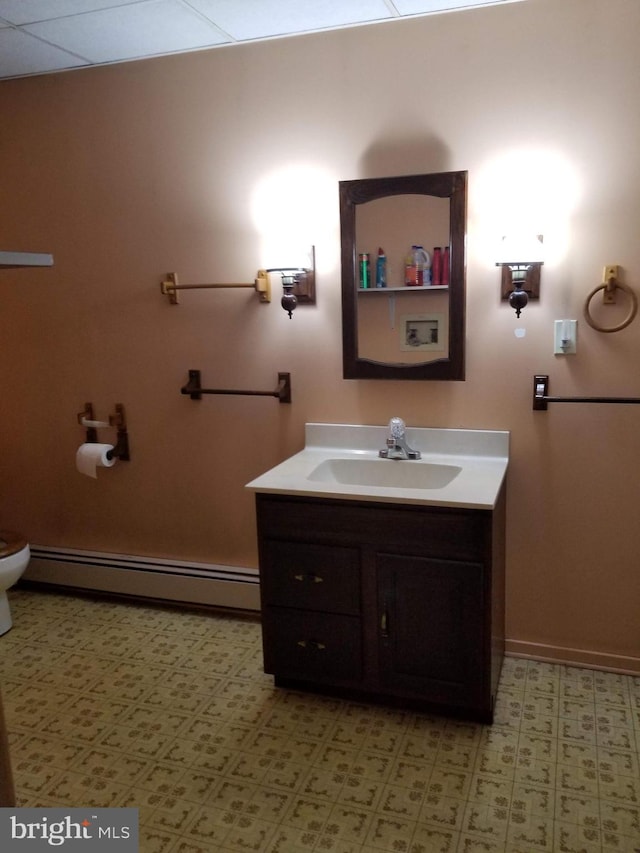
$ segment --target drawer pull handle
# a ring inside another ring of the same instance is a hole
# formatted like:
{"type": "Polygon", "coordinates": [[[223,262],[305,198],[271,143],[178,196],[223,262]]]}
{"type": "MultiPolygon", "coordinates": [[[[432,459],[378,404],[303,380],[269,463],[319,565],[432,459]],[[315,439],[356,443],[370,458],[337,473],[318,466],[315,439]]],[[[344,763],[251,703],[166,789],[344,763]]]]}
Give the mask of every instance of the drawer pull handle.
{"type": "Polygon", "coordinates": [[[322,650],[326,649],[326,644],[315,640],[306,640],[298,640],[297,643],[298,646],[304,648],[310,648],[316,650],[322,650]]]}
{"type": "Polygon", "coordinates": [[[302,573],[294,574],[294,579],[298,581],[303,582],[307,578],[316,584],[321,583],[324,581],[323,577],[315,574],[306,575],[302,573]]]}

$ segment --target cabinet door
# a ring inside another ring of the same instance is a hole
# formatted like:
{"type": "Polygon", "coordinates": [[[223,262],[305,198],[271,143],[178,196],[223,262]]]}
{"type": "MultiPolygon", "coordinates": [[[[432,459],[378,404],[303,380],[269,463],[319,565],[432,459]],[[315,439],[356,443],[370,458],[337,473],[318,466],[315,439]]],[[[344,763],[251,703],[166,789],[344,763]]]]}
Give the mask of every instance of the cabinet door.
{"type": "Polygon", "coordinates": [[[469,705],[480,704],[483,694],[484,627],[483,570],[482,564],[433,559],[395,554],[378,553],[376,557],[378,590],[378,627],[380,639],[380,678],[382,687],[399,694],[420,696],[428,701],[469,705]]]}

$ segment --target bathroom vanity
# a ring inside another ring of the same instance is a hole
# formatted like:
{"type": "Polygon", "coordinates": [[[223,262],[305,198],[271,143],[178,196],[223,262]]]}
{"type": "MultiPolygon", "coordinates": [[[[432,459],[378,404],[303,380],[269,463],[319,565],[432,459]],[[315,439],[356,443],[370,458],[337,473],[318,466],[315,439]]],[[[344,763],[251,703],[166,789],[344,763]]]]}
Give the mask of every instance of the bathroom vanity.
{"type": "Polygon", "coordinates": [[[248,484],[256,493],[265,671],[273,674],[278,685],[447,712],[491,722],[504,647],[504,565],[505,479],[508,455],[508,433],[459,430],[408,429],[410,443],[423,453],[419,461],[379,459],[377,449],[384,446],[386,428],[308,424],[305,450],[248,484]]]}

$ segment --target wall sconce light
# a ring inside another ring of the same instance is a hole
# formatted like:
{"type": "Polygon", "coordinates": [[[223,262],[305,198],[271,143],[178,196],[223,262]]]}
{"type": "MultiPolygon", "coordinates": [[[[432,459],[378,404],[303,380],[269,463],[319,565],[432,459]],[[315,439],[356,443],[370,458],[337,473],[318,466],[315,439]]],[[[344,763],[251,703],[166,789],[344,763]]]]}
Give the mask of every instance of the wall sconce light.
{"type": "Polygon", "coordinates": [[[276,272],[282,275],[283,294],[281,300],[281,306],[287,312],[290,319],[292,318],[292,313],[299,303],[308,304],[315,304],[315,246],[311,246],[311,258],[312,266],[308,268],[297,267],[291,268],[286,267],[270,268],[263,272],[269,273],[276,272]]]}
{"type": "Polygon", "coordinates": [[[283,293],[281,304],[292,318],[292,313],[298,304],[315,304],[316,300],[315,287],[315,247],[311,246],[311,267],[307,268],[299,267],[281,267],[258,270],[255,282],[249,283],[178,284],[178,274],[174,272],[168,273],[168,278],[161,282],[161,293],[168,297],[170,304],[179,305],[178,290],[194,289],[235,288],[250,288],[255,290],[261,302],[268,304],[271,300],[271,288],[269,273],[278,273],[282,274],[283,293]]]}
{"type": "Polygon", "coordinates": [[[501,291],[501,299],[510,303],[518,318],[530,299],[539,299],[540,290],[541,268],[544,262],[542,258],[543,235],[538,235],[534,237],[503,237],[498,259],[495,266],[502,266],[501,291]]]}

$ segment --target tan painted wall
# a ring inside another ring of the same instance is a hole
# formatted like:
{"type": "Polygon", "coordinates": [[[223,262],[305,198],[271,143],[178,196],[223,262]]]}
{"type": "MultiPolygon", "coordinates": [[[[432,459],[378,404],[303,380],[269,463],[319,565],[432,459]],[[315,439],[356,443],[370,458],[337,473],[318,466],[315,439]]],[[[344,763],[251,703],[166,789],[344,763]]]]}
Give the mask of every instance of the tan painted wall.
{"type": "Polygon", "coordinates": [[[553,405],[547,413],[531,412],[532,374],[550,373],[552,393],[640,395],[640,320],[618,335],[597,334],[580,321],[578,356],[559,358],[552,355],[553,319],[580,316],[586,294],[600,282],[604,263],[620,263],[628,281],[640,290],[639,7],[637,0],[531,0],[498,7],[0,83],[0,241],[4,249],[54,252],[55,269],[0,273],[0,389],[0,519],[38,544],[256,566],[253,500],[243,483],[302,447],[304,421],[380,423],[399,413],[410,425],[510,429],[512,436],[508,516],[508,636],[520,642],[640,659],[640,527],[637,523],[640,462],[640,408],[553,405]],[[343,381],[341,371],[340,287],[337,183],[342,179],[454,169],[469,170],[467,382],[458,383],[343,381]],[[288,262],[269,255],[274,222],[282,233],[318,247],[318,307],[298,310],[291,322],[277,304],[260,305],[251,291],[188,292],[175,308],[158,291],[161,277],[175,269],[183,281],[249,281],[261,265],[288,262]],[[492,241],[525,214],[544,235],[549,257],[543,271],[542,302],[529,307],[520,320],[501,302],[492,241]],[[82,435],[75,416],[87,399],[102,418],[120,401],[128,412],[132,458],[93,481],[74,472],[74,454],[82,435]],[[200,368],[207,386],[270,388],[279,369],[292,372],[294,401],[290,407],[262,398],[205,398],[199,405],[178,394],[189,368],[200,368]],[[287,172],[301,192],[284,218],[275,196],[258,216],[252,206],[262,187],[278,187],[287,172]]]}

